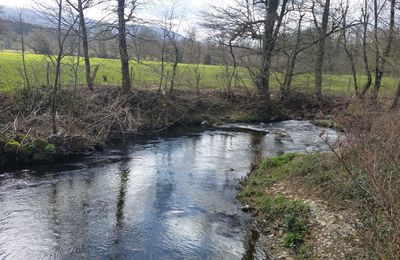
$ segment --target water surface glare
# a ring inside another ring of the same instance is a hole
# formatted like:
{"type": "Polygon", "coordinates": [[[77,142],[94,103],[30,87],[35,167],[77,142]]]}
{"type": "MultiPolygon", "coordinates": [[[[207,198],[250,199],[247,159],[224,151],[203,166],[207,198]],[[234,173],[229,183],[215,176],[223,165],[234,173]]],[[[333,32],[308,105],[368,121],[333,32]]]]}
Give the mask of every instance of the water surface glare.
{"type": "MultiPolygon", "coordinates": [[[[254,153],[254,146],[261,144],[265,155],[271,155],[291,151],[322,150],[327,148],[311,124],[304,122],[288,121],[274,124],[240,125],[241,129],[246,127],[268,129],[262,136],[244,131],[231,131],[227,129],[194,131],[176,136],[166,136],[140,141],[121,149],[89,157],[73,163],[8,171],[0,170],[0,259],[224,259],[263,258],[263,254],[252,241],[254,235],[249,223],[250,216],[240,211],[240,206],[235,198],[237,181],[248,173],[254,153]],[[289,134],[284,137],[279,130],[289,134]]],[[[335,138],[334,131],[325,130],[330,139],[335,138]]]]}

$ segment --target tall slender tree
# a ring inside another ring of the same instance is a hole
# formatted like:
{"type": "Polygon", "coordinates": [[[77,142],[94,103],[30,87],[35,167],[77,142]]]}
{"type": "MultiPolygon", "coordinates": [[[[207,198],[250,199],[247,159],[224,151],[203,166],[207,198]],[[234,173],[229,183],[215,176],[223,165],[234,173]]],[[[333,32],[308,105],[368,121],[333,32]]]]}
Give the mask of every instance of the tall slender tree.
{"type": "Polygon", "coordinates": [[[130,58],[128,54],[127,43],[127,31],[126,26],[127,22],[131,21],[133,17],[134,13],[138,6],[138,0],[117,0],[118,29],[118,42],[120,58],[121,66],[122,85],[121,90],[122,94],[127,94],[130,92],[132,85],[129,70],[129,64],[130,58]],[[129,9],[128,13],[126,13],[126,9],[129,9]]]}
{"type": "Polygon", "coordinates": [[[363,3],[363,8],[360,10],[362,11],[361,22],[363,30],[362,33],[362,48],[363,58],[365,73],[367,77],[367,80],[363,87],[362,91],[360,93],[360,98],[364,98],[366,94],[369,90],[372,84],[372,75],[370,66],[369,62],[368,51],[368,28],[370,19],[369,8],[369,0],[364,0],[363,3]]]}
{"type": "Polygon", "coordinates": [[[85,10],[91,7],[94,2],[93,0],[77,0],[76,2],[72,2],[72,0],[66,0],[69,5],[77,12],[78,12],[79,20],[80,34],[82,45],[84,61],[85,61],[86,82],[89,90],[93,90],[93,80],[91,72],[91,68],[89,52],[88,31],[87,29],[84,11],[85,10]]]}
{"type": "Polygon", "coordinates": [[[317,18],[315,10],[315,1],[313,0],[312,7],[312,12],[314,20],[314,23],[317,29],[320,39],[318,43],[316,56],[315,75],[315,95],[318,101],[322,99],[323,68],[325,56],[325,52],[326,42],[328,27],[330,11],[330,7],[331,1],[329,0],[325,0],[323,7],[323,11],[321,24],[319,24],[317,18]]]}

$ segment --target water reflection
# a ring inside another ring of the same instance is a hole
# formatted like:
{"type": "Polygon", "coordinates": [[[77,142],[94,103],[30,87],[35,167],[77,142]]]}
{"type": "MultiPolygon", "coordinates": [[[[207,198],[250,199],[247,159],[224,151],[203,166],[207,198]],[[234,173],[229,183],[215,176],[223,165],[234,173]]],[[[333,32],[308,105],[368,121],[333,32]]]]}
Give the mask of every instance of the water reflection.
{"type": "Polygon", "coordinates": [[[127,190],[127,186],[129,179],[129,175],[130,171],[127,164],[123,162],[120,166],[119,168],[120,176],[120,186],[118,195],[117,200],[116,219],[115,236],[115,244],[119,244],[120,243],[121,235],[124,225],[124,208],[126,197],[127,190]]]}
{"type": "Polygon", "coordinates": [[[0,174],[0,259],[41,259],[45,258],[92,259],[240,259],[264,258],[256,246],[257,235],[249,226],[249,216],[241,212],[235,197],[237,180],[248,173],[251,162],[266,154],[282,151],[305,150],[310,143],[311,132],[304,127],[280,124],[272,126],[290,131],[291,139],[279,143],[266,132],[255,134],[222,130],[197,132],[187,135],[142,141],[125,149],[87,158],[82,162],[49,168],[41,167],[27,171],[16,171],[0,174]],[[302,140],[297,130],[306,135],[302,140]]]}

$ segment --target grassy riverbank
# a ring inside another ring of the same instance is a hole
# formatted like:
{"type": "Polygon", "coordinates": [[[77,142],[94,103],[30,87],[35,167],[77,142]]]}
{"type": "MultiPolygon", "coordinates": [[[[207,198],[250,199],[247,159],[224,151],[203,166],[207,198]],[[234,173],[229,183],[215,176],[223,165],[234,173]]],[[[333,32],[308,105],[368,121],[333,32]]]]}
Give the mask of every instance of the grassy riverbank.
{"type": "Polygon", "coordinates": [[[260,159],[254,162],[253,172],[243,181],[239,197],[246,209],[250,209],[256,217],[256,223],[262,235],[261,241],[266,251],[280,259],[396,259],[400,254],[399,226],[400,192],[398,188],[400,183],[399,154],[400,139],[399,134],[400,124],[396,115],[390,115],[375,112],[348,116],[350,117],[340,120],[346,134],[345,141],[336,147],[333,153],[286,154],[275,158],[260,159]]]}
{"type": "Polygon", "coordinates": [[[256,210],[258,225],[264,237],[263,242],[266,250],[279,258],[291,258],[336,259],[360,256],[359,244],[353,224],[356,211],[350,202],[353,190],[350,182],[340,164],[331,153],[313,153],[309,154],[286,154],[275,158],[263,159],[249,176],[245,183],[244,189],[239,193],[239,197],[243,203],[249,205],[256,210]]]}

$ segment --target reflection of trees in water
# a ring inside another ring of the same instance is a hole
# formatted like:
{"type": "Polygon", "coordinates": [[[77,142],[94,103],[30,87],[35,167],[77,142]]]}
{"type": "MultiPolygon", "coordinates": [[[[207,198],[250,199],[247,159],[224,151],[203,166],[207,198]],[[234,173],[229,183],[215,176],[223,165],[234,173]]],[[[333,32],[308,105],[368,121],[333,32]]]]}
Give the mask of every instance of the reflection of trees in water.
{"type": "Polygon", "coordinates": [[[58,250],[63,251],[63,245],[67,245],[76,244],[80,246],[86,245],[84,240],[87,234],[86,230],[89,216],[87,209],[90,204],[90,192],[93,182],[94,174],[89,174],[82,183],[82,175],[76,174],[65,181],[59,180],[52,184],[48,194],[49,198],[49,206],[51,214],[50,228],[58,246],[58,250]],[[66,234],[61,241],[61,234],[66,234]],[[80,186],[81,183],[85,185],[80,186]]]}
{"type": "Polygon", "coordinates": [[[163,214],[167,211],[171,203],[171,198],[176,185],[174,177],[174,166],[178,163],[174,159],[174,153],[179,150],[183,149],[186,143],[187,142],[183,142],[181,146],[177,146],[168,141],[165,148],[166,148],[160,156],[157,161],[157,169],[158,179],[156,185],[156,192],[154,206],[159,217],[161,218],[163,214]]]}
{"type": "MultiPolygon", "coordinates": [[[[52,212],[51,218],[52,220],[51,225],[51,229],[54,235],[55,234],[60,234],[59,225],[60,224],[59,217],[59,212],[57,200],[58,194],[57,187],[57,183],[53,183],[52,186],[51,190],[49,194],[49,202],[51,209],[51,214],[52,212]]],[[[58,236],[57,239],[59,238],[58,236]]]]}
{"type": "Polygon", "coordinates": [[[121,235],[124,225],[124,212],[126,197],[128,181],[129,181],[129,177],[130,171],[127,162],[122,162],[120,166],[119,165],[120,180],[120,184],[119,191],[117,199],[116,218],[115,237],[115,242],[114,240],[115,245],[120,243],[121,235]]]}

